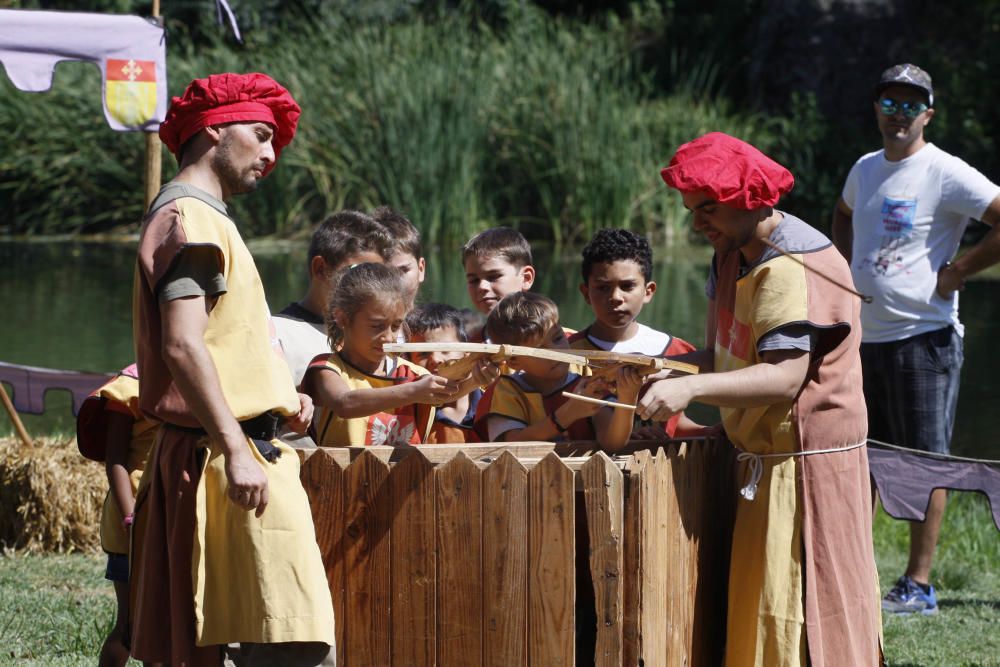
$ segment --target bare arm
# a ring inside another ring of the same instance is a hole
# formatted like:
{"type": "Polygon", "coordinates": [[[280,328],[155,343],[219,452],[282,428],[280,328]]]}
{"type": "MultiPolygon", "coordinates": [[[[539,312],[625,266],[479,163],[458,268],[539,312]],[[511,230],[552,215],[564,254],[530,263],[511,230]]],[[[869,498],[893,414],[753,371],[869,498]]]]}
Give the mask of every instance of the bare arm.
{"type": "Polygon", "coordinates": [[[339,417],[345,418],[364,417],[384,411],[391,411],[403,406],[418,403],[438,404],[454,400],[458,395],[459,384],[435,375],[426,375],[417,380],[383,388],[351,389],[336,372],[320,369],[309,369],[303,381],[303,386],[316,404],[328,408],[339,417]]]}
{"type": "Polygon", "coordinates": [[[685,413],[681,413],[675,430],[674,437],[679,438],[683,437],[704,436],[714,435],[721,429],[721,425],[717,424],[710,426],[706,426],[696,422],[689,418],[685,413]]]}
{"type": "Polygon", "coordinates": [[[160,303],[162,322],[162,356],[176,385],[198,421],[215,444],[220,447],[225,459],[225,471],[229,485],[228,494],[234,503],[248,510],[256,508],[258,517],[263,513],[268,501],[268,487],[266,475],[249,451],[247,439],[224,398],[217,370],[204,342],[204,335],[208,323],[209,301],[204,297],[187,297],[160,303]]]}
{"type": "Polygon", "coordinates": [[[810,358],[808,352],[801,350],[778,350],[763,352],[763,362],[738,370],[689,376],[673,379],[660,380],[651,386],[641,400],[638,412],[641,418],[664,421],[674,414],[683,411],[692,402],[697,401],[711,405],[738,408],[757,407],[794,399],[799,393],[808,372],[810,358]]]}
{"type": "Polygon", "coordinates": [[[129,471],[126,466],[131,435],[134,420],[128,415],[112,411],[108,413],[105,465],[111,497],[124,518],[133,513],[135,504],[129,471]]]}
{"type": "MultiPolygon", "coordinates": [[[[622,408],[603,408],[593,416],[597,441],[604,450],[611,452],[618,451],[626,445],[631,437],[634,420],[634,410],[622,408]]],[[[643,379],[635,368],[626,366],[619,369],[616,379],[616,396],[619,403],[635,405],[640,391],[643,385],[643,379]]]]}
{"type": "Polygon", "coordinates": [[[981,220],[992,227],[981,241],[952,262],[939,270],[938,277],[937,290],[940,295],[948,299],[954,291],[962,288],[966,277],[973,275],[991,266],[1000,262],[1000,214],[1000,195],[991,202],[981,220]]]}
{"type": "Polygon", "coordinates": [[[835,246],[850,264],[852,260],[853,230],[853,211],[841,197],[837,201],[833,213],[831,231],[832,239],[835,246]]]}

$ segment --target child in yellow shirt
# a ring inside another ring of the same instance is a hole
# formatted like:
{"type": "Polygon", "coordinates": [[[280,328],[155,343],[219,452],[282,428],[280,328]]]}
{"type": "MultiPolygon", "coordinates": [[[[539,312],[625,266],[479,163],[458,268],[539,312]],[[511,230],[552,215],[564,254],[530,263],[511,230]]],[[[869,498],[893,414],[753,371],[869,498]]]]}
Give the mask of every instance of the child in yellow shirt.
{"type": "Polygon", "coordinates": [[[103,506],[100,528],[101,545],[108,558],[105,577],[113,582],[117,601],[116,622],[101,648],[99,667],[123,667],[129,660],[129,632],[128,628],[130,531],[134,515],[136,492],[157,431],[157,424],[145,418],[138,408],[138,371],[133,363],[83,401],[77,419],[77,446],[85,457],[104,463],[109,483],[109,490],[103,506]]]}
{"type": "Polygon", "coordinates": [[[317,356],[309,366],[302,382],[302,390],[311,396],[316,407],[315,438],[319,446],[381,445],[392,446],[414,445],[426,442],[434,419],[435,405],[452,401],[496,377],[496,367],[486,362],[481,363],[466,381],[456,382],[432,374],[416,364],[383,351],[383,344],[397,342],[412,304],[410,291],[399,271],[387,265],[368,263],[350,267],[342,272],[333,290],[325,315],[331,348],[338,351],[317,356]]]}
{"type": "MultiPolygon", "coordinates": [[[[631,435],[633,410],[607,407],[568,398],[562,392],[569,392],[593,398],[607,397],[609,387],[605,381],[582,377],[568,363],[526,356],[510,358],[508,365],[516,372],[501,377],[480,403],[476,420],[478,429],[485,432],[489,441],[571,440],[595,440],[607,450],[614,451],[624,447],[631,435]]],[[[532,292],[519,292],[503,297],[486,320],[493,342],[547,349],[569,350],[566,334],[560,325],[558,307],[550,298],[532,292]]],[[[615,392],[620,402],[634,405],[642,384],[641,378],[634,368],[623,366],[615,380],[615,392]]]]}

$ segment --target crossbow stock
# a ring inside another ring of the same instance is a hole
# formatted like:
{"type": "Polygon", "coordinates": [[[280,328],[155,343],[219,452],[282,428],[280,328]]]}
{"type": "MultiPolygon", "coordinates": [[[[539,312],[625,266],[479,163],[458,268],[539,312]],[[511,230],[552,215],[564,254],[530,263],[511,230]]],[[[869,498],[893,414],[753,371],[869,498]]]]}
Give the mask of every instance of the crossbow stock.
{"type": "Polygon", "coordinates": [[[463,352],[465,357],[447,361],[438,366],[435,374],[453,380],[460,380],[468,376],[478,361],[485,358],[495,363],[503,363],[519,355],[568,363],[591,368],[594,377],[609,377],[624,365],[635,366],[642,376],[654,374],[666,369],[683,374],[698,374],[698,366],[662,358],[636,354],[627,354],[605,351],[578,350],[574,349],[559,350],[543,349],[524,346],[481,343],[440,343],[420,342],[416,343],[396,343],[383,345],[383,352],[391,353],[463,352]]]}

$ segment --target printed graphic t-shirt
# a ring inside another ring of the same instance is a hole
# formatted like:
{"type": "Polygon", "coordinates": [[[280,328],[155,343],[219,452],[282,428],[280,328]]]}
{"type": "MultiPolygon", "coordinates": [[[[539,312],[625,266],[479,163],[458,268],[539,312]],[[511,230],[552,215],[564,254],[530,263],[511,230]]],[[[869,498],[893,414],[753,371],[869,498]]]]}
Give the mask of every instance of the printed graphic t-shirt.
{"type": "Polygon", "coordinates": [[[963,330],[958,317],[958,293],[945,300],[936,293],[937,272],[954,256],[969,218],[980,219],[991,202],[1000,192],[1000,188],[962,160],[928,144],[912,156],[897,162],[888,161],[881,150],[864,156],[855,163],[847,178],[841,197],[853,212],[853,243],[851,271],[858,291],[873,296],[873,303],[862,305],[863,342],[887,342],[910,337],[952,325],[961,336],[963,330]]]}

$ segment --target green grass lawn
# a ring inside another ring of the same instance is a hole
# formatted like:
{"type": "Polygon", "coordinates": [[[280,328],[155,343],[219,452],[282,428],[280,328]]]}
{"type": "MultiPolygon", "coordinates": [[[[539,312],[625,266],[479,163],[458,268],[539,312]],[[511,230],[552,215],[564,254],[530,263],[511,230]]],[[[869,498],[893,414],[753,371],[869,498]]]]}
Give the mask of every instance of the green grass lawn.
{"type": "MultiPolygon", "coordinates": [[[[986,500],[970,494],[959,494],[951,499],[942,535],[934,574],[941,611],[936,617],[885,617],[884,624],[887,659],[892,666],[1000,666],[1000,534],[993,526],[986,500]]],[[[96,555],[30,555],[0,554],[0,665],[10,664],[52,667],[94,665],[101,642],[112,622],[115,605],[111,585],[103,580],[104,557],[96,555]]],[[[905,567],[908,535],[908,524],[894,521],[880,512],[875,523],[875,545],[883,593],[905,567]]]]}

